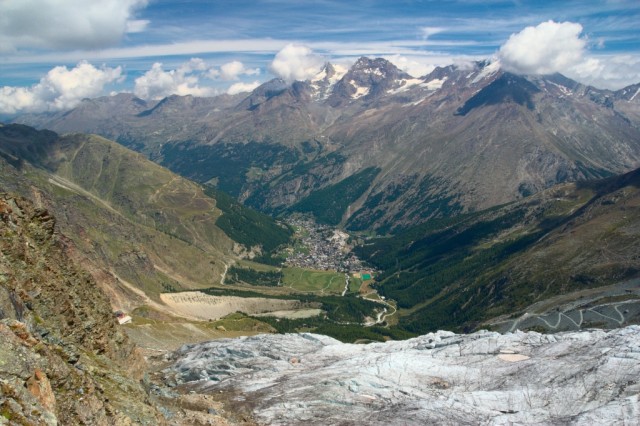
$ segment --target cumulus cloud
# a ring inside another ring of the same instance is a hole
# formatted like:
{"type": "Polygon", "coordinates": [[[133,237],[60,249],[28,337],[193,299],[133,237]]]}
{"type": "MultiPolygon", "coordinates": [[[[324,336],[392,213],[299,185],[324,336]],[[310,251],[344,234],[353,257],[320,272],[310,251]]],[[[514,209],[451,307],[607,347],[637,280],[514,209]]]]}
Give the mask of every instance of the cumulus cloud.
{"type": "Polygon", "coordinates": [[[210,87],[200,87],[200,78],[208,71],[206,63],[202,59],[194,58],[175,69],[167,71],[163,70],[162,64],[157,62],[152,65],[152,68],[143,75],[135,80],[134,94],[143,99],[161,99],[167,96],[174,95],[212,96],[216,94],[216,90],[210,87]]]}
{"type": "Polygon", "coordinates": [[[616,90],[626,86],[640,82],[640,56],[624,55],[619,56],[595,57],[586,57],[585,60],[566,71],[566,75],[585,84],[589,84],[595,87],[616,90]]]}
{"type": "Polygon", "coordinates": [[[519,33],[512,34],[504,45],[499,49],[499,57],[504,68],[510,71],[522,74],[551,74],[557,72],[565,72],[582,61],[587,42],[585,38],[580,37],[583,28],[580,24],[569,22],[557,23],[553,21],[546,21],[534,27],[527,27],[519,33]]]}
{"type": "Polygon", "coordinates": [[[219,69],[214,68],[210,69],[208,73],[208,77],[212,79],[233,80],[238,80],[240,76],[247,75],[247,76],[260,74],[260,68],[251,68],[247,69],[243,63],[239,61],[233,61],[228,63],[223,64],[219,69]]]}
{"type": "MultiPolygon", "coordinates": [[[[516,34],[512,34],[506,43],[501,46],[498,55],[503,68],[509,71],[521,74],[550,74],[559,72],[584,84],[589,84],[599,88],[604,88],[616,90],[628,85],[640,82],[640,57],[629,55],[593,56],[587,49],[589,43],[586,37],[580,37],[584,27],[577,23],[567,22],[557,23],[553,21],[546,21],[534,27],[528,27],[516,34]]],[[[598,49],[604,46],[604,40],[599,40],[594,44],[598,49]]]]}
{"type": "Polygon", "coordinates": [[[70,70],[64,66],[59,66],[52,69],[36,84],[30,87],[17,87],[5,86],[0,89],[0,113],[13,114],[20,112],[36,112],[62,110],[74,108],[83,98],[99,96],[107,84],[121,80],[122,67],[111,68],[107,67],[97,68],[84,60],[70,70]]]}
{"type": "Polygon", "coordinates": [[[306,80],[318,73],[325,62],[324,58],[318,55],[314,54],[312,50],[308,47],[300,45],[289,44],[277,53],[270,66],[271,71],[276,75],[286,81],[302,80],[306,80]]]}
{"type": "Polygon", "coordinates": [[[256,75],[260,72],[259,68],[251,69],[246,69],[243,63],[239,61],[234,61],[224,64],[220,68],[220,77],[225,80],[237,80],[240,75],[256,75]]]}
{"type": "Polygon", "coordinates": [[[392,55],[385,58],[394,64],[398,68],[412,76],[417,77],[421,77],[426,75],[435,69],[436,64],[434,64],[432,58],[411,58],[401,55],[392,55]]]}
{"type": "MultiPolygon", "coordinates": [[[[256,75],[260,73],[260,68],[246,68],[242,62],[238,61],[229,62],[217,67],[208,64],[200,58],[194,58],[172,70],[164,70],[161,63],[154,63],[150,70],[135,80],[134,95],[144,99],[159,99],[172,95],[214,96],[220,92],[216,88],[203,85],[202,80],[210,79],[221,81],[238,80],[243,76],[256,75]]],[[[252,90],[261,83],[255,82],[239,82],[232,85],[227,89],[227,93],[234,94],[252,90]]],[[[220,86],[219,81],[215,86],[220,86]]]]}
{"type": "Polygon", "coordinates": [[[252,91],[260,85],[260,81],[253,81],[255,82],[246,83],[242,82],[236,83],[230,86],[226,92],[230,95],[234,95],[239,93],[248,92],[252,91]]]}
{"type": "Polygon", "coordinates": [[[148,0],[5,0],[0,2],[0,50],[13,51],[28,48],[83,49],[104,47],[117,43],[127,31],[134,32],[143,30],[149,22],[132,19],[135,12],[146,6],[148,0]]]}

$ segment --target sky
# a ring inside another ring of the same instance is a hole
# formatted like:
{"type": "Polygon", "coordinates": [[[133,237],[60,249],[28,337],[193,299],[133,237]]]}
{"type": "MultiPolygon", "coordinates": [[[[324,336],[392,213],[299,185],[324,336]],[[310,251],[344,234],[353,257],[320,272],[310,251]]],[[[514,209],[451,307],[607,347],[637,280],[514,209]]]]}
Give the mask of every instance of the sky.
{"type": "Polygon", "coordinates": [[[351,64],[360,56],[383,57],[416,77],[428,74],[434,67],[485,59],[499,60],[504,69],[521,74],[562,73],[582,83],[615,90],[640,81],[640,0],[575,1],[571,0],[349,0],[208,0],[0,0],[0,115],[63,110],[75,107],[82,99],[129,91],[144,99],[159,99],[172,94],[202,96],[243,93],[276,76],[288,81],[309,79],[327,62],[351,64]]]}

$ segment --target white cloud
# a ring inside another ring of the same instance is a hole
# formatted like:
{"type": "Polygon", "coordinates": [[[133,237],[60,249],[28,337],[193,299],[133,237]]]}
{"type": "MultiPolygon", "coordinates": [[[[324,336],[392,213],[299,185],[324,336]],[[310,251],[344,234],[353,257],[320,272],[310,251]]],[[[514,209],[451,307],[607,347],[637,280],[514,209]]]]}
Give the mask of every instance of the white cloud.
{"type": "Polygon", "coordinates": [[[286,81],[302,80],[306,80],[319,72],[325,61],[321,56],[314,54],[310,48],[305,46],[299,45],[289,44],[277,53],[269,68],[273,73],[286,81]]]}
{"type": "Polygon", "coordinates": [[[185,74],[201,71],[205,71],[209,68],[205,61],[200,58],[192,58],[187,62],[183,63],[178,69],[178,72],[185,74]]]}
{"type": "Polygon", "coordinates": [[[432,71],[437,65],[441,65],[440,61],[435,61],[431,58],[427,57],[423,58],[417,57],[409,57],[401,55],[393,55],[385,57],[385,58],[394,64],[398,68],[412,76],[417,77],[421,77],[426,75],[432,71]]]}
{"type": "Polygon", "coordinates": [[[222,78],[224,80],[237,80],[242,75],[257,75],[261,72],[259,68],[251,69],[247,69],[242,62],[238,61],[231,61],[233,62],[226,63],[221,66],[219,71],[217,70],[214,71],[214,76],[222,78]]]}
{"type": "MultiPolygon", "coordinates": [[[[154,63],[151,69],[142,76],[136,79],[134,91],[135,95],[144,99],[160,99],[167,96],[174,95],[213,96],[219,93],[216,89],[202,85],[201,80],[206,79],[229,80],[238,80],[241,76],[256,75],[260,73],[260,68],[246,68],[241,61],[234,61],[224,64],[218,68],[209,65],[200,58],[193,58],[189,61],[182,64],[175,69],[165,71],[160,63],[154,63]]],[[[234,84],[227,89],[227,93],[234,94],[252,90],[260,84],[258,81],[252,83],[242,82],[234,84]]]]}
{"type": "Polygon", "coordinates": [[[146,6],[148,0],[2,0],[0,4],[0,37],[2,41],[0,48],[5,51],[14,51],[27,48],[83,49],[104,47],[117,43],[126,31],[142,31],[146,25],[146,21],[137,21],[132,18],[136,11],[146,6]]]}
{"type": "Polygon", "coordinates": [[[239,82],[232,85],[226,90],[229,95],[234,95],[239,93],[248,92],[252,91],[260,85],[260,81],[256,81],[249,83],[239,82]]]}
{"type": "Polygon", "coordinates": [[[140,33],[145,31],[150,22],[149,20],[131,20],[126,22],[125,32],[128,33],[140,33]]]}
{"type": "Polygon", "coordinates": [[[76,106],[82,99],[101,95],[105,85],[121,79],[122,67],[111,68],[107,67],[97,68],[85,61],[81,61],[76,67],[69,69],[64,66],[59,66],[52,69],[36,84],[30,87],[17,87],[5,86],[0,89],[0,113],[11,114],[19,112],[37,112],[70,109],[76,106]]]}
{"type": "MultiPolygon", "coordinates": [[[[500,49],[498,55],[504,69],[521,74],[550,74],[559,72],[584,84],[589,84],[596,87],[616,90],[628,85],[640,82],[640,56],[626,55],[592,56],[587,49],[588,41],[585,37],[580,37],[583,29],[580,24],[568,22],[559,23],[548,21],[542,23],[535,27],[528,27],[516,34],[512,34],[508,40],[500,49]]],[[[594,46],[601,48],[604,42],[600,39],[594,46]]]]}
{"type": "Polygon", "coordinates": [[[433,27],[427,26],[429,27],[423,27],[420,29],[423,37],[425,40],[434,35],[445,31],[446,29],[442,27],[433,27]]]}
{"type": "Polygon", "coordinates": [[[565,72],[582,61],[587,42],[585,38],[581,38],[582,26],[576,23],[568,22],[557,23],[553,21],[546,21],[535,27],[527,27],[519,33],[512,34],[506,43],[502,45],[499,51],[499,57],[503,66],[507,70],[522,74],[551,74],[557,72],[565,72]]]}
{"type": "Polygon", "coordinates": [[[220,74],[223,79],[228,80],[232,80],[237,79],[239,74],[243,73],[244,69],[244,65],[238,61],[233,61],[220,66],[220,74]]]}
{"type": "Polygon", "coordinates": [[[567,71],[565,75],[585,84],[589,84],[595,87],[616,90],[626,86],[640,82],[640,56],[624,55],[617,56],[588,57],[583,61],[567,71]]]}
{"type": "Polygon", "coordinates": [[[212,96],[216,94],[216,90],[210,87],[200,87],[200,80],[209,70],[205,62],[202,59],[194,58],[189,61],[181,65],[177,69],[164,71],[161,63],[154,63],[151,69],[142,76],[135,80],[134,94],[143,99],[161,99],[167,96],[174,95],[212,96]]]}

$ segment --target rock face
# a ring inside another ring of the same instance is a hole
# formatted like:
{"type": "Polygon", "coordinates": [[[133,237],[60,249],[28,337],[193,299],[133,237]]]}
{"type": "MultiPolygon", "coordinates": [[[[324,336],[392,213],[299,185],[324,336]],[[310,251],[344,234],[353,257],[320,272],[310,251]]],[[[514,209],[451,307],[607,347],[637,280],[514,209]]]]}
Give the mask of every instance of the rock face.
{"type": "Polygon", "coordinates": [[[56,232],[55,220],[45,209],[37,208],[25,199],[0,193],[0,424],[19,424],[158,424],[163,420],[154,407],[149,405],[144,390],[135,378],[137,367],[142,364],[141,358],[117,324],[106,296],[87,272],[77,268],[65,254],[63,238],[56,232]]]}
{"type": "Polygon", "coordinates": [[[165,380],[172,384],[176,382],[200,393],[229,393],[231,404],[250,409],[258,422],[268,424],[367,424],[372,425],[417,424],[636,424],[640,416],[640,326],[632,326],[608,332],[594,330],[551,335],[517,332],[503,335],[484,331],[469,335],[461,335],[440,331],[409,340],[365,345],[345,344],[324,336],[308,334],[286,335],[267,335],[216,341],[183,347],[171,356],[172,366],[164,370],[165,380]]]}

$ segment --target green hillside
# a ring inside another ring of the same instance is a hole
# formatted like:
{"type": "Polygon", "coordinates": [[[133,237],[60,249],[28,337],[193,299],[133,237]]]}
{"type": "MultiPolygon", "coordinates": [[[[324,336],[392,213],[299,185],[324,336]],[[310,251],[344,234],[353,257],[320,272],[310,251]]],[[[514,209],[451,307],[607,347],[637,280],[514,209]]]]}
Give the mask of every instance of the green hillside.
{"type": "MultiPolygon", "coordinates": [[[[489,319],[504,316],[515,317],[526,311],[531,314],[530,306],[559,295],[574,295],[578,299],[588,289],[614,285],[640,276],[640,265],[637,255],[640,251],[640,170],[625,175],[600,181],[559,186],[517,203],[455,218],[432,221],[391,238],[373,239],[357,249],[358,254],[383,271],[378,278],[378,289],[381,294],[397,301],[400,311],[400,327],[414,333],[440,329],[471,330],[489,319]]],[[[552,303],[544,309],[557,308],[552,303]]]]}
{"type": "Polygon", "coordinates": [[[368,188],[373,180],[380,171],[378,168],[370,167],[350,176],[335,184],[326,187],[314,192],[291,207],[291,211],[307,213],[312,213],[319,222],[337,226],[341,221],[350,204],[356,201],[368,188]]]}
{"type": "Polygon", "coordinates": [[[149,296],[155,299],[160,292],[205,287],[219,281],[227,263],[233,258],[232,251],[233,241],[215,224],[221,215],[214,198],[206,195],[198,185],[176,175],[126,148],[97,136],[75,134],[66,136],[18,125],[0,126],[0,173],[2,190],[17,192],[53,212],[57,218],[60,231],[71,240],[74,255],[78,261],[89,264],[110,291],[112,299],[125,305],[141,298],[134,289],[141,289],[149,296]]]}
{"type": "Polygon", "coordinates": [[[221,210],[222,214],[217,220],[216,225],[220,228],[232,239],[248,247],[261,246],[266,255],[271,253],[278,247],[289,242],[293,232],[287,225],[275,222],[271,217],[238,203],[234,198],[222,191],[212,187],[207,187],[205,193],[213,198],[217,200],[217,207],[221,210]]]}

